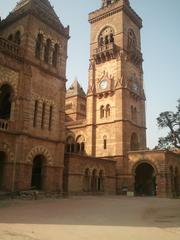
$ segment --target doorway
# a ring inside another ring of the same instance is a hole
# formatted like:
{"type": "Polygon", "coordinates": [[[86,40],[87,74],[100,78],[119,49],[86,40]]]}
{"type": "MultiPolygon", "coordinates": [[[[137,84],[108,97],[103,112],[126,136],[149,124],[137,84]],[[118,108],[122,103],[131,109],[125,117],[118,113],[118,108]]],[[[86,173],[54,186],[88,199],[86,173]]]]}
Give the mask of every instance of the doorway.
{"type": "Polygon", "coordinates": [[[137,196],[155,196],[156,194],[156,176],[154,168],[149,164],[147,163],[142,163],[136,167],[135,174],[135,192],[137,196]]]}
{"type": "Polygon", "coordinates": [[[44,156],[40,155],[39,155],[35,157],[33,161],[32,174],[31,183],[31,187],[36,189],[38,190],[42,190],[43,186],[43,178],[42,180],[43,173],[44,161],[45,163],[44,158],[44,156]]]}

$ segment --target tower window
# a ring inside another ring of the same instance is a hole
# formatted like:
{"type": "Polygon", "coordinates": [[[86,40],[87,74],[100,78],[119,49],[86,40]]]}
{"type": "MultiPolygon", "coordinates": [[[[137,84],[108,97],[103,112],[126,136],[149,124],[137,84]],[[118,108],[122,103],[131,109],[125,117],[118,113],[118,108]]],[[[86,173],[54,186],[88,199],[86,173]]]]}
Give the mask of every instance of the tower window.
{"type": "Polygon", "coordinates": [[[44,52],[44,59],[45,63],[47,63],[48,64],[50,60],[51,45],[51,40],[49,39],[47,39],[44,52]]]}
{"type": "Polygon", "coordinates": [[[103,29],[100,34],[98,40],[99,38],[98,42],[99,40],[99,46],[103,46],[108,44],[110,43],[114,43],[114,31],[111,27],[107,27],[103,29]]]}
{"type": "Polygon", "coordinates": [[[41,124],[41,128],[44,128],[45,119],[45,115],[46,105],[47,104],[43,103],[42,110],[42,117],[41,124]]]}
{"type": "Polygon", "coordinates": [[[105,151],[107,148],[107,137],[105,135],[103,138],[103,147],[105,151]]]}
{"type": "Polygon", "coordinates": [[[54,107],[50,106],[49,115],[49,132],[51,130],[52,126],[52,118],[53,108],[54,107]]]}
{"type": "Polygon", "coordinates": [[[21,43],[21,35],[20,31],[17,31],[15,34],[14,40],[16,44],[20,45],[21,43]]]}
{"type": "Polygon", "coordinates": [[[57,66],[59,53],[59,45],[57,44],[55,44],[53,52],[52,64],[55,68],[57,66]]]}
{"type": "Polygon", "coordinates": [[[35,53],[36,58],[40,59],[41,57],[42,50],[43,46],[43,35],[42,34],[38,34],[36,42],[36,46],[35,53]]]}
{"type": "Polygon", "coordinates": [[[106,117],[110,117],[111,111],[109,103],[106,107],[106,117]]]}
{"type": "Polygon", "coordinates": [[[38,107],[38,102],[36,99],[34,107],[34,116],[33,123],[33,127],[36,127],[37,121],[38,107]]]}
{"type": "Polygon", "coordinates": [[[128,49],[131,50],[135,49],[137,44],[135,43],[137,43],[135,34],[133,30],[131,28],[128,33],[128,49]]]}
{"type": "Polygon", "coordinates": [[[130,141],[131,146],[130,147],[131,151],[135,151],[139,150],[139,144],[138,137],[136,133],[133,133],[131,136],[131,143],[130,141]]]}
{"type": "Polygon", "coordinates": [[[100,117],[101,119],[104,118],[105,111],[104,106],[101,106],[100,109],[100,117]]]}

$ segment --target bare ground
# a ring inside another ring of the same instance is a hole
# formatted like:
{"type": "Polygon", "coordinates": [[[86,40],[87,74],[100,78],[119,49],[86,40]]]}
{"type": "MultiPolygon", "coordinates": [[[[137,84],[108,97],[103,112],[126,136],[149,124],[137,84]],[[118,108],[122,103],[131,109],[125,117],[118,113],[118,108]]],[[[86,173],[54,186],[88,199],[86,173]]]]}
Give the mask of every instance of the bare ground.
{"type": "Polygon", "coordinates": [[[73,197],[65,199],[61,199],[29,201],[16,200],[10,201],[0,201],[0,240],[82,240],[114,240],[118,239],[127,240],[180,240],[180,200],[152,198],[130,198],[114,196],[108,196],[104,197],[73,197]]]}

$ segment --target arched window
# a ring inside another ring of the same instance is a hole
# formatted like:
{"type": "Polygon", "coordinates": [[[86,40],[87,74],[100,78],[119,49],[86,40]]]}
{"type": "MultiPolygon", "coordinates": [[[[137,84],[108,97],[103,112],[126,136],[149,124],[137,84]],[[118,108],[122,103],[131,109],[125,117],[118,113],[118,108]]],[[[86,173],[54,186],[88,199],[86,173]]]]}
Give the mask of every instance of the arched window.
{"type": "Polygon", "coordinates": [[[134,121],[137,122],[137,108],[135,106],[134,111],[134,121]]]}
{"type": "Polygon", "coordinates": [[[36,58],[40,59],[41,57],[41,55],[43,47],[43,35],[42,34],[38,34],[36,41],[35,56],[36,58]]]}
{"type": "Polygon", "coordinates": [[[134,118],[134,109],[132,105],[131,107],[131,118],[132,122],[134,118]]]}
{"type": "Polygon", "coordinates": [[[110,42],[114,42],[114,37],[112,33],[110,35],[110,42]]]}
{"type": "Polygon", "coordinates": [[[13,95],[11,87],[7,84],[5,84],[0,87],[0,119],[8,119],[6,120],[10,119],[11,111],[11,107],[12,95],[13,95]]]}
{"type": "Polygon", "coordinates": [[[41,126],[42,130],[44,127],[45,121],[45,117],[46,105],[47,104],[43,103],[42,108],[42,113],[41,126]]]}
{"type": "Polygon", "coordinates": [[[76,149],[77,153],[79,153],[83,154],[85,150],[85,140],[84,136],[81,135],[77,137],[76,144],[76,149]]]}
{"type": "Polygon", "coordinates": [[[59,45],[57,44],[55,44],[53,52],[52,63],[53,66],[56,67],[58,62],[59,49],[59,45]]]}
{"type": "Polygon", "coordinates": [[[47,39],[44,52],[44,59],[45,63],[47,63],[48,64],[50,60],[50,56],[51,46],[51,40],[49,39],[47,39]]]}
{"type": "Polygon", "coordinates": [[[110,105],[108,104],[106,107],[106,117],[110,117],[111,113],[110,105]]]}
{"type": "Polygon", "coordinates": [[[49,113],[49,132],[51,130],[52,126],[52,118],[53,110],[53,106],[50,106],[49,113]]]}
{"type": "Polygon", "coordinates": [[[103,139],[103,147],[105,151],[107,148],[107,136],[104,136],[103,139]]]}
{"type": "Polygon", "coordinates": [[[137,122],[137,108],[132,106],[131,107],[131,120],[135,122],[137,122]]]}
{"type": "Polygon", "coordinates": [[[136,39],[136,37],[134,32],[131,28],[128,33],[128,49],[130,50],[134,50],[135,49],[137,44],[136,39]]]}
{"type": "Polygon", "coordinates": [[[138,137],[136,133],[133,133],[131,136],[131,143],[130,141],[131,147],[130,145],[131,151],[133,151],[139,150],[139,148],[138,137]]]}
{"type": "Polygon", "coordinates": [[[36,127],[37,123],[38,107],[38,100],[35,101],[34,110],[34,116],[33,123],[33,127],[36,127]]]}
{"type": "Polygon", "coordinates": [[[100,117],[101,119],[104,118],[105,112],[104,106],[101,106],[100,109],[100,117]]]}
{"type": "Polygon", "coordinates": [[[21,35],[20,31],[18,31],[15,33],[14,42],[19,45],[21,44],[21,35]]]}
{"type": "Polygon", "coordinates": [[[112,27],[105,27],[100,33],[98,38],[98,42],[99,46],[107,45],[107,44],[115,42],[114,41],[114,29],[113,31],[112,27]]]}
{"type": "Polygon", "coordinates": [[[71,136],[69,136],[66,140],[66,152],[69,153],[74,153],[75,151],[75,141],[73,137],[71,136]]]}
{"type": "Polygon", "coordinates": [[[8,37],[9,42],[10,41],[13,41],[13,35],[11,33],[8,37]]]}

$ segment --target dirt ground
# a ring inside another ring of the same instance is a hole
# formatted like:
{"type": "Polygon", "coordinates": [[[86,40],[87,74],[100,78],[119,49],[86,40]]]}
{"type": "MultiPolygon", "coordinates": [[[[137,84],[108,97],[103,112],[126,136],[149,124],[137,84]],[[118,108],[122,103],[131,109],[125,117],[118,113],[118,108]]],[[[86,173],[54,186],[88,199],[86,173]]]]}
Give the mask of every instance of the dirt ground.
{"type": "Polygon", "coordinates": [[[104,197],[73,197],[65,199],[51,199],[32,201],[15,200],[11,201],[0,201],[0,240],[91,240],[138,240],[180,240],[180,200],[149,198],[130,198],[114,196],[108,196],[104,197]]]}

